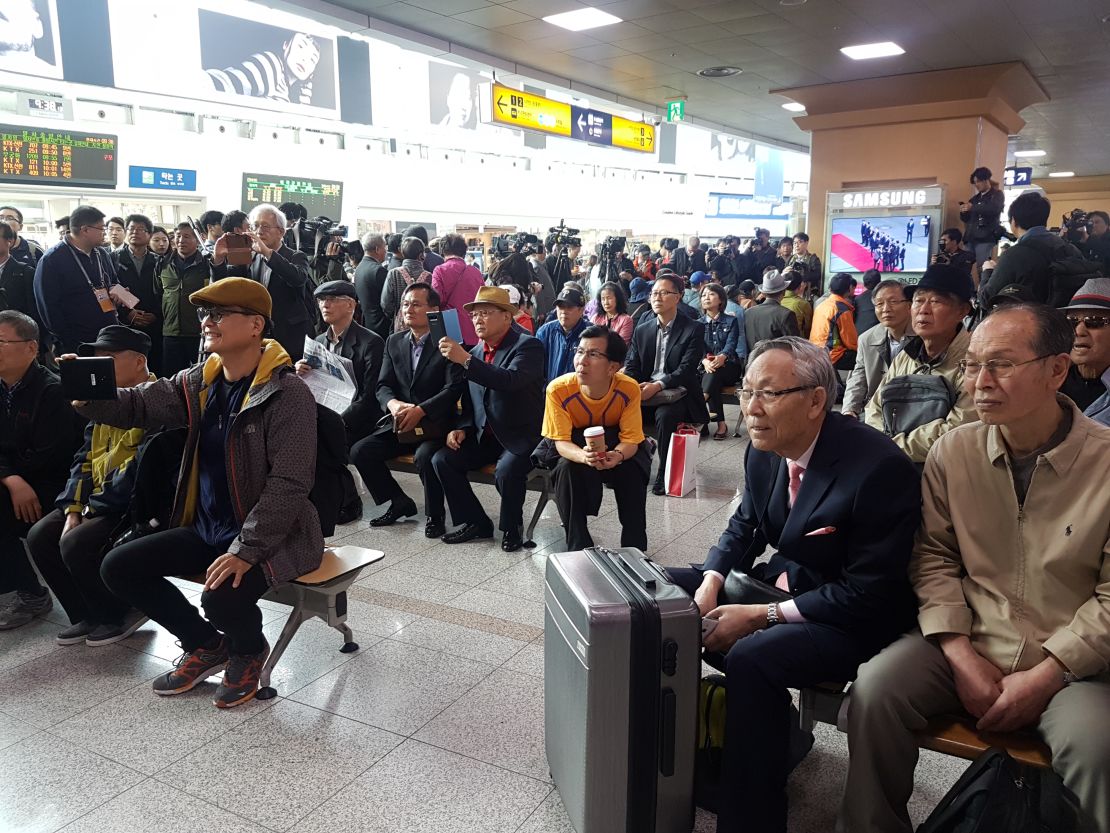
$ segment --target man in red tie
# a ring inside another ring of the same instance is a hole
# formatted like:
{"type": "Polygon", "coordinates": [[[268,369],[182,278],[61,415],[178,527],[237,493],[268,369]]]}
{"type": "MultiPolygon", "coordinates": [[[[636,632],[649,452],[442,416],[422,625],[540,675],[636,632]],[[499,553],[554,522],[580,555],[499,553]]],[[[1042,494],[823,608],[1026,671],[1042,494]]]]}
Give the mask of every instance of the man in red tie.
{"type": "Polygon", "coordinates": [[[751,354],[740,397],[751,441],[746,457],[743,500],[703,565],[669,570],[674,580],[692,593],[703,616],[718,622],[705,640],[706,660],[724,669],[728,680],[725,747],[718,807],[718,833],[746,830],[785,833],[787,817],[786,780],[800,750],[790,739],[792,708],[788,689],[853,678],[857,668],[912,625],[916,605],[906,573],[914,534],[921,520],[920,481],[914,466],[889,438],[851,418],[832,412],[838,378],[825,350],[797,336],[765,340],[751,354]],[[769,546],[775,550],[768,561],[754,564],[769,546]],[[764,585],[743,582],[749,576],[764,585]]]}

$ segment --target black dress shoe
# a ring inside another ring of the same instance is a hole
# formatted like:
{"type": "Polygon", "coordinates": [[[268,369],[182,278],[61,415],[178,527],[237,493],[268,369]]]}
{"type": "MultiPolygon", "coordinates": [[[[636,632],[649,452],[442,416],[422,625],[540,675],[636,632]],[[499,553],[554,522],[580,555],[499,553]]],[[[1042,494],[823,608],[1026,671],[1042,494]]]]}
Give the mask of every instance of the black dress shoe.
{"type": "Polygon", "coordinates": [[[360,499],[341,507],[336,517],[336,524],[341,525],[348,524],[363,518],[363,505],[360,499]]]}
{"type": "Polygon", "coordinates": [[[374,527],[383,527],[392,525],[402,518],[415,516],[418,511],[416,504],[410,499],[406,501],[395,499],[391,502],[389,509],[386,512],[370,521],[370,525],[374,527]]]}
{"type": "Polygon", "coordinates": [[[444,521],[441,519],[436,519],[428,518],[426,522],[424,533],[427,538],[439,538],[443,536],[446,530],[444,521]]]}
{"type": "Polygon", "coordinates": [[[450,544],[455,544],[464,543],[472,540],[493,538],[493,533],[492,529],[486,530],[474,524],[466,524],[461,527],[451,532],[444,535],[441,540],[445,543],[450,544]]]}
{"type": "Polygon", "coordinates": [[[501,548],[504,552],[514,552],[520,549],[523,545],[523,539],[520,531],[504,532],[501,548]]]}
{"type": "Polygon", "coordinates": [[[664,484],[661,482],[655,482],[652,487],[652,493],[657,496],[663,496],[667,493],[664,484]]]}

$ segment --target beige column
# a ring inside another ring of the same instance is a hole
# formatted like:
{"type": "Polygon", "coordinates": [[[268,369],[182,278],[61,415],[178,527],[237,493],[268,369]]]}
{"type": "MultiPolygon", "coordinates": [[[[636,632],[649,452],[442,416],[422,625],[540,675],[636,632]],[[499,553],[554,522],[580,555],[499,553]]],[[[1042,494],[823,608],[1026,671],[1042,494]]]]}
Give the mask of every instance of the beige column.
{"type": "Polygon", "coordinates": [[[1018,113],[1027,106],[1048,100],[1048,95],[1023,63],[1010,63],[942,70],[771,91],[806,106],[806,114],[795,119],[798,126],[812,134],[809,214],[806,221],[813,251],[822,251],[825,243],[826,196],[829,191],[943,185],[947,188],[943,227],[959,225],[958,203],[971,195],[970,172],[981,165],[990,168],[1000,183],[1005,165],[1008,136],[1019,133],[1025,123],[1018,113]]]}

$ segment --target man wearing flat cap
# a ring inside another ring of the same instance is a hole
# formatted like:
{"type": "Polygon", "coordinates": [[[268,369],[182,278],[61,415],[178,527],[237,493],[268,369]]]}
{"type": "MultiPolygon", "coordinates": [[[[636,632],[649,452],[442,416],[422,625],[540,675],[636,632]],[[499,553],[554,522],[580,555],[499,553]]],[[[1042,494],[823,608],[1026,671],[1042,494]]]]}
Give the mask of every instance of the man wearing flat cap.
{"type": "Polygon", "coordinates": [[[510,553],[523,547],[523,506],[532,453],[539,441],[544,409],[544,351],[542,343],[512,323],[518,310],[503,287],[479,287],[473,302],[464,305],[472,320],[479,342],[470,352],[450,338],[440,339],[439,350],[447,360],[461,366],[470,388],[463,398],[463,415],[458,428],[447,435],[447,445],[436,453],[431,463],[445,493],[454,523],[461,526],[441,538],[445,543],[454,544],[493,536],[493,525],[468,481],[466,472],[496,462],[495,481],[501,500],[499,527],[503,533],[502,549],[510,553]]]}
{"type": "Polygon", "coordinates": [[[110,591],[172,632],[184,650],[172,669],[153,682],[156,695],[183,694],[226,665],[225,675],[213,698],[217,707],[228,708],[253,699],[268,652],[257,601],[270,588],[318,568],[324,547],[319,516],[308,496],[315,479],[317,426],[316,404],[281,344],[267,337],[272,308],[269,292],[258,281],[235,277],[219,280],[189,296],[200,320],[206,360],[169,378],[119,390],[115,401],[76,403],[82,415],[121,428],[186,427],[187,437],[169,528],[128,542],[110,551],[100,571],[110,591]],[[166,577],[206,572],[201,614],[166,577]]]}
{"type": "MultiPolygon", "coordinates": [[[[1089,404],[1081,405],[1085,415],[1104,425],[1110,426],[1110,277],[1087,280],[1063,310],[1076,335],[1071,354],[1073,370],[1092,387],[1096,382],[1102,386],[1101,394],[1089,404]]],[[[1066,383],[1062,391],[1069,393],[1066,383]]]]}
{"type": "MultiPolygon", "coordinates": [[[[322,283],[313,293],[327,329],[315,339],[331,352],[351,361],[356,388],[356,396],[341,415],[346,429],[347,448],[371,434],[382,414],[375,392],[383,360],[384,339],[353,320],[358,300],[354,284],[346,280],[336,280],[322,283]]],[[[344,469],[344,496],[337,519],[338,524],[348,523],[361,518],[363,509],[361,500],[349,471],[344,469]]],[[[305,361],[298,361],[295,368],[300,375],[315,372],[305,361]]]]}
{"type": "MultiPolygon", "coordinates": [[[[27,536],[28,547],[38,570],[68,615],[71,624],[54,638],[58,645],[84,644],[95,647],[114,643],[130,636],[148,618],[111,592],[101,579],[100,570],[108,542],[112,541],[129,509],[135,484],[136,460],[149,435],[142,427],[123,429],[93,420],[85,428],[84,443],[73,460],[69,480],[55,502],[55,509],[38,521],[27,536]]],[[[112,358],[118,387],[131,388],[156,378],[146,366],[152,343],[149,334],[119,324],[102,328],[95,342],[80,344],[79,355],[112,358]]]]}

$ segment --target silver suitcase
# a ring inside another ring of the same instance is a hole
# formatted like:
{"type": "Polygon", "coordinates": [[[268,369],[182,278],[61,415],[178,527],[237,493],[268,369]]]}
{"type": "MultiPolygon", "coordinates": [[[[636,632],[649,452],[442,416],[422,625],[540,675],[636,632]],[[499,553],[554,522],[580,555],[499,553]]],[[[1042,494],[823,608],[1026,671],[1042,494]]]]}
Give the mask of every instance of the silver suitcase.
{"type": "Polygon", "coordinates": [[[550,555],[546,569],[545,610],[545,729],[547,762],[576,833],[689,833],[694,823],[693,788],[700,658],[700,614],[692,599],[668,579],[663,570],[635,549],[608,550],[596,547],[582,551],[550,555]]]}

